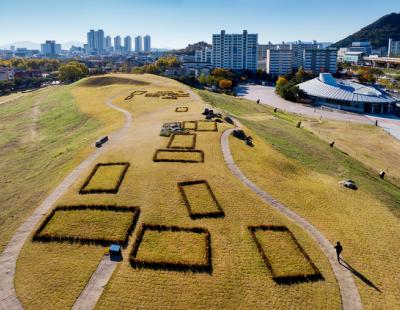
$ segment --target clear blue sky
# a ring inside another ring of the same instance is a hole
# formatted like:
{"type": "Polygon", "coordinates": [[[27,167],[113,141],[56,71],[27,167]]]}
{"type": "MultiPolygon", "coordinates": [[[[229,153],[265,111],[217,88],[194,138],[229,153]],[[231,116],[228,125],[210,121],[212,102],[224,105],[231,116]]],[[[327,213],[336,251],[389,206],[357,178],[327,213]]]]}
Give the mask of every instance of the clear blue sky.
{"type": "Polygon", "coordinates": [[[224,29],[228,32],[240,32],[244,29],[259,33],[259,43],[301,40],[336,41],[356,31],[385,14],[400,11],[399,0],[370,1],[326,0],[127,0],[28,0],[0,1],[0,45],[16,41],[30,41],[39,43],[47,39],[54,39],[62,43],[69,41],[86,41],[86,34],[89,29],[103,28],[105,33],[114,36],[118,34],[131,36],[148,34],[152,36],[152,47],[184,47],[189,43],[204,40],[210,43],[212,34],[224,29]]]}

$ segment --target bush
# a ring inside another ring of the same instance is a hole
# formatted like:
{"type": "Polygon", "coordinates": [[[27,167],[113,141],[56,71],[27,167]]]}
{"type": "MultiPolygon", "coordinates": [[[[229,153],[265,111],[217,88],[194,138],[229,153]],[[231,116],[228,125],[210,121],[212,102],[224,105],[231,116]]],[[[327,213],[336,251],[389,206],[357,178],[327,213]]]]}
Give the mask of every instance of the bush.
{"type": "Polygon", "coordinates": [[[79,63],[75,61],[73,61],[59,67],[59,79],[63,82],[74,82],[88,76],[89,74],[89,70],[85,64],[79,63]]]}

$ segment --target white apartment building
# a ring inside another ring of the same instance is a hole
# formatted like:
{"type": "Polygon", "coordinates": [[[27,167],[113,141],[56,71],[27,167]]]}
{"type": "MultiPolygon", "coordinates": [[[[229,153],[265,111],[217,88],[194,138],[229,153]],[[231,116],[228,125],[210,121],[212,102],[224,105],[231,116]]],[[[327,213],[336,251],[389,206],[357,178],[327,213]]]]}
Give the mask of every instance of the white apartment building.
{"type": "Polygon", "coordinates": [[[258,68],[265,69],[268,74],[276,76],[289,73],[297,69],[302,66],[305,70],[319,73],[323,69],[329,72],[335,73],[336,71],[337,49],[324,49],[321,44],[317,43],[316,41],[308,42],[297,41],[293,43],[272,44],[262,45],[259,46],[258,61],[258,68]]]}
{"type": "Polygon", "coordinates": [[[149,35],[145,35],[143,39],[144,43],[144,52],[146,53],[150,53],[151,51],[151,37],[149,35]]]}
{"type": "Polygon", "coordinates": [[[143,48],[142,50],[142,37],[140,36],[136,36],[135,39],[135,52],[142,52],[143,48]]]}
{"type": "Polygon", "coordinates": [[[394,41],[391,39],[389,39],[388,48],[388,57],[400,57],[400,41],[394,41]]]}
{"type": "Polygon", "coordinates": [[[198,63],[210,63],[211,65],[212,59],[212,48],[203,48],[205,49],[195,51],[195,62],[198,63]]]}
{"type": "Polygon", "coordinates": [[[282,49],[277,48],[273,49],[267,49],[266,66],[266,73],[273,76],[277,76],[286,74],[292,72],[293,68],[293,60],[294,60],[293,56],[292,49],[282,49]]]}
{"type": "Polygon", "coordinates": [[[337,69],[337,48],[327,48],[325,49],[305,49],[303,52],[303,67],[305,71],[310,71],[317,74],[324,72],[336,73],[337,69]]]}
{"type": "Polygon", "coordinates": [[[245,29],[242,34],[226,34],[223,29],[220,34],[213,34],[212,41],[213,48],[212,49],[212,63],[214,67],[227,68],[227,69],[240,70],[244,69],[255,70],[257,69],[257,58],[258,34],[248,34],[245,29]]]}

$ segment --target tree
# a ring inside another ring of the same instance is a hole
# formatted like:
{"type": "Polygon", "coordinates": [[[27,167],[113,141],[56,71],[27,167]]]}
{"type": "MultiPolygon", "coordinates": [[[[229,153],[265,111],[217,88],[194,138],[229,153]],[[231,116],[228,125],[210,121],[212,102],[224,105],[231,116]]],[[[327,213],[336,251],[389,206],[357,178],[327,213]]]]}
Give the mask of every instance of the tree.
{"type": "Polygon", "coordinates": [[[277,89],[283,87],[288,84],[288,80],[284,77],[283,76],[279,76],[277,81],[276,83],[276,87],[277,89]]]}
{"type": "Polygon", "coordinates": [[[199,83],[203,85],[206,85],[207,83],[207,77],[203,74],[201,74],[198,78],[199,83]]]}
{"type": "Polygon", "coordinates": [[[219,81],[219,86],[220,88],[225,90],[230,89],[231,89],[233,84],[231,80],[230,80],[223,79],[219,81]]]}
{"type": "Polygon", "coordinates": [[[59,67],[59,77],[62,82],[73,82],[85,77],[89,76],[89,70],[85,64],[79,63],[75,61],[73,61],[59,67]]]}

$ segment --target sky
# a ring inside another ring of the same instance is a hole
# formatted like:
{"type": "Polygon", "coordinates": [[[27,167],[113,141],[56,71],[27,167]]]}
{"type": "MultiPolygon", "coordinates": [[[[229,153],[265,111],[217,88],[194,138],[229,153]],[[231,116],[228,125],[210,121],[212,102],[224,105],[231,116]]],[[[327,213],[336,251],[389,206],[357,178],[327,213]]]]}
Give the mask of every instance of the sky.
{"type": "Polygon", "coordinates": [[[219,33],[222,28],[228,33],[241,33],[244,28],[250,33],[259,33],[259,43],[302,40],[307,41],[335,42],[358,30],[386,14],[400,11],[399,0],[388,0],[380,1],[378,6],[376,0],[353,1],[345,0],[181,0],[67,0],[60,1],[48,0],[18,0],[12,1],[0,0],[0,45],[18,41],[28,41],[40,43],[47,39],[52,39],[62,43],[70,41],[86,42],[86,32],[91,29],[103,29],[107,35],[135,36],[149,34],[152,38],[152,47],[165,48],[181,48],[190,43],[201,41],[211,42],[212,33],[219,33]]]}

